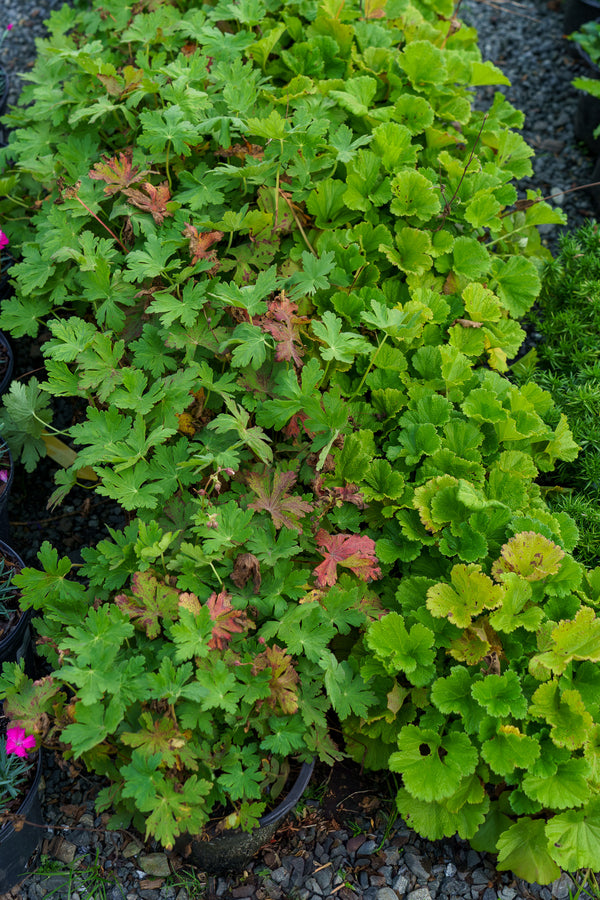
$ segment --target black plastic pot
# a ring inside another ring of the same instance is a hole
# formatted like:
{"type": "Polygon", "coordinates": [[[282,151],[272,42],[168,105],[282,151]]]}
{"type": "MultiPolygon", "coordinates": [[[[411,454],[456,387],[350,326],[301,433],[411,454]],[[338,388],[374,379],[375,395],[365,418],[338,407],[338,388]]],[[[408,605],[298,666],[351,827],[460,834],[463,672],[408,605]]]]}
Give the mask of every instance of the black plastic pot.
{"type": "MultiPolygon", "coordinates": [[[[31,631],[32,609],[23,612],[14,627],[0,639],[0,669],[4,662],[18,662],[22,659],[24,660],[25,672],[31,676],[35,676],[35,655],[31,631]]],[[[7,557],[15,561],[20,569],[24,568],[25,564],[16,551],[7,544],[0,540],[0,555],[7,557]]]]}
{"type": "Polygon", "coordinates": [[[17,832],[12,823],[7,823],[0,828],[0,892],[3,896],[24,878],[36,867],[39,858],[34,856],[42,840],[44,832],[44,823],[39,796],[39,789],[42,767],[42,753],[38,750],[38,760],[35,778],[16,814],[26,816],[26,824],[17,832]]]}
{"type": "Polygon", "coordinates": [[[574,134],[577,140],[583,142],[591,153],[595,155],[600,154],[600,138],[595,138],[593,133],[600,124],[600,99],[584,92],[580,92],[574,119],[574,134]]]}
{"type": "Polygon", "coordinates": [[[10,269],[14,262],[13,258],[5,249],[0,252],[0,300],[8,298],[12,295],[12,288],[9,281],[10,273],[10,269]]]}
{"type": "Polygon", "coordinates": [[[202,871],[211,874],[239,873],[254,855],[272,838],[283,819],[297,804],[309,783],[314,767],[314,760],[310,763],[304,763],[293,786],[285,798],[275,809],[261,817],[258,827],[250,833],[239,830],[227,831],[216,836],[202,840],[203,836],[182,835],[175,843],[175,848],[184,858],[202,871]]]}
{"type": "MultiPolygon", "coordinates": [[[[8,476],[7,481],[0,481],[0,541],[8,542],[10,535],[10,531],[8,509],[9,498],[14,476],[14,470],[12,456],[7,444],[0,438],[0,461],[6,460],[6,469],[3,464],[0,468],[8,471],[8,476]]],[[[2,390],[0,388],[0,395],[2,390]]]]}
{"type": "Polygon", "coordinates": [[[578,31],[584,23],[600,18],[600,2],[597,0],[565,0],[564,5],[564,10],[563,29],[566,36],[575,31],[578,31]]]}
{"type": "Polygon", "coordinates": [[[0,331],[0,361],[1,365],[0,370],[0,397],[7,391],[12,380],[14,365],[14,357],[12,348],[8,339],[4,333],[0,331]]]}
{"type": "Polygon", "coordinates": [[[9,76],[4,67],[0,66],[0,116],[4,115],[7,109],[8,97],[10,85],[9,76]]]}

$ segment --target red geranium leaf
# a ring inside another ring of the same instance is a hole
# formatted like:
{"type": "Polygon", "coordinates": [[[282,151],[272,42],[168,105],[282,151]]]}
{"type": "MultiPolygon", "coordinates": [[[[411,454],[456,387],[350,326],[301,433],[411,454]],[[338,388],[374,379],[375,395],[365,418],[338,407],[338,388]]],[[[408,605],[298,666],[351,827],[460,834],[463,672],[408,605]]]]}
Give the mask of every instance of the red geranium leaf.
{"type": "Polygon", "coordinates": [[[131,188],[124,191],[130,203],[143,211],[150,212],[156,224],[160,225],[163,221],[165,217],[174,215],[167,208],[167,204],[171,197],[168,185],[166,181],[157,187],[145,181],[142,190],[131,188]]]}
{"type": "Polygon", "coordinates": [[[299,519],[305,515],[313,509],[312,504],[296,496],[290,496],[286,493],[296,481],[296,475],[292,472],[275,472],[272,487],[269,475],[250,474],[248,478],[248,485],[257,494],[259,499],[249,505],[250,508],[258,511],[263,510],[269,512],[276,528],[284,526],[298,531],[302,530],[299,519]]]}
{"type": "Polygon", "coordinates": [[[375,543],[370,537],[351,534],[340,534],[332,535],[321,529],[316,536],[319,551],[325,558],[323,562],[313,570],[320,587],[334,585],[337,580],[337,566],[340,565],[349,569],[362,580],[367,582],[382,576],[375,553],[375,543]]]}
{"type": "Polygon", "coordinates": [[[132,184],[139,183],[146,176],[151,173],[151,169],[140,171],[138,166],[132,166],[132,151],[129,149],[112,158],[103,157],[102,161],[95,164],[89,172],[89,177],[94,180],[104,180],[107,185],[104,189],[105,195],[112,195],[126,189],[132,184]]]}
{"type": "Polygon", "coordinates": [[[255,322],[275,339],[277,345],[275,356],[276,361],[291,360],[298,366],[302,365],[302,357],[304,353],[299,326],[309,321],[308,317],[296,315],[297,309],[297,304],[289,299],[282,291],[277,298],[268,304],[268,311],[265,316],[256,317],[255,322]]]}
{"type": "Polygon", "coordinates": [[[234,633],[241,633],[253,627],[244,611],[235,609],[231,604],[231,595],[223,589],[219,594],[213,592],[206,603],[211,620],[215,623],[212,630],[212,636],[208,645],[210,649],[224,649],[234,633]]]}
{"type": "Polygon", "coordinates": [[[220,264],[217,258],[216,249],[209,249],[224,237],[224,233],[219,231],[203,232],[198,232],[197,228],[189,223],[186,223],[183,233],[184,237],[188,238],[192,265],[203,259],[215,262],[215,266],[207,274],[212,275],[216,274],[220,264]]]}

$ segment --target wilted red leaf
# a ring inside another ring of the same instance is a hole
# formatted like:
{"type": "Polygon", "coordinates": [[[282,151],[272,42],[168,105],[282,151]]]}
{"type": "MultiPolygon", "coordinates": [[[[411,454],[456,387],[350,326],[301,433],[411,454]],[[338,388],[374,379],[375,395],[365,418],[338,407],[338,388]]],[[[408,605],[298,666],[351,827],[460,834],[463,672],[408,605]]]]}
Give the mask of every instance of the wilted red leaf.
{"type": "Polygon", "coordinates": [[[296,689],[299,679],[298,675],[292,664],[292,657],[286,654],[285,650],[277,646],[277,644],[267,648],[255,658],[252,673],[256,674],[269,666],[272,672],[270,683],[271,695],[265,702],[274,709],[278,705],[285,714],[294,714],[298,708],[298,698],[296,689]]]}
{"type": "Polygon", "coordinates": [[[340,534],[332,535],[321,529],[316,536],[317,544],[325,560],[313,570],[319,586],[333,586],[337,580],[337,564],[348,568],[363,581],[368,581],[381,577],[381,572],[375,552],[375,543],[370,537],[351,534],[340,534]]]}
{"type": "Polygon", "coordinates": [[[103,157],[101,162],[95,164],[89,172],[89,177],[94,180],[103,180],[108,184],[104,189],[105,195],[112,195],[128,188],[131,184],[138,183],[147,175],[151,173],[151,169],[140,171],[138,166],[132,166],[132,150],[128,149],[111,158],[103,157]]]}
{"type": "Polygon", "coordinates": [[[253,582],[254,593],[257,594],[260,588],[261,582],[260,564],[258,558],[254,555],[250,553],[244,553],[238,555],[234,563],[234,567],[230,577],[234,584],[241,589],[242,589],[251,578],[253,582]]]}
{"type": "Polygon", "coordinates": [[[231,595],[223,589],[218,595],[213,592],[206,603],[211,618],[214,623],[211,640],[208,645],[210,649],[224,649],[234,633],[240,633],[252,627],[245,612],[235,609],[231,604],[231,595]]]}
{"type": "Polygon", "coordinates": [[[263,510],[269,512],[276,528],[285,527],[299,531],[303,530],[298,520],[312,510],[312,504],[296,496],[289,496],[287,492],[297,480],[294,472],[277,472],[274,474],[272,488],[270,484],[270,476],[253,473],[248,476],[248,485],[258,496],[258,500],[248,506],[256,511],[263,510]]]}
{"type": "Polygon", "coordinates": [[[287,298],[283,291],[279,296],[268,304],[268,311],[264,316],[256,317],[254,322],[271,335],[277,343],[275,359],[279,361],[292,359],[297,366],[301,366],[302,362],[301,358],[304,353],[299,326],[309,321],[308,317],[295,315],[298,307],[296,303],[287,298]]]}
{"type": "Polygon", "coordinates": [[[182,234],[189,239],[190,245],[190,252],[193,265],[201,259],[206,259],[217,263],[208,274],[215,274],[220,265],[217,259],[216,253],[216,249],[209,249],[224,237],[224,233],[219,231],[215,231],[199,233],[196,227],[187,222],[182,234]]]}
{"type": "Polygon", "coordinates": [[[156,224],[161,224],[165,217],[174,215],[167,208],[167,204],[171,197],[167,181],[156,187],[149,182],[145,182],[141,190],[132,188],[125,190],[124,193],[128,198],[130,203],[143,211],[150,212],[156,224]]]}

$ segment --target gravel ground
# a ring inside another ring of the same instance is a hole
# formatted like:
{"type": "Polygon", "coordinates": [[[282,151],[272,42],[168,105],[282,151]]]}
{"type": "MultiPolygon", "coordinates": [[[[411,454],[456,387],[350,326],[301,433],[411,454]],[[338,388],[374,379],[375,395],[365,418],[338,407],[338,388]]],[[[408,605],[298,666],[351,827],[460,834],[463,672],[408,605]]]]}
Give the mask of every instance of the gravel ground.
{"type": "MultiPolygon", "coordinates": [[[[48,826],[41,846],[47,861],[9,895],[23,900],[105,898],[109,900],[191,900],[195,897],[260,900],[357,900],[453,900],[464,897],[470,900],[567,900],[573,884],[567,874],[547,888],[525,883],[495,869],[493,857],[475,852],[460,840],[429,842],[417,836],[394,816],[393,792],[383,780],[363,774],[350,764],[316,772],[308,795],[271,842],[238,878],[207,878],[199,872],[193,882],[178,858],[130,833],[105,831],[106,818],[94,814],[94,798],[102,783],[51,758],[46,761],[43,802],[48,826]]],[[[537,2],[483,4],[464,0],[460,14],[478,29],[483,54],[501,67],[514,84],[505,93],[527,116],[523,135],[536,151],[533,179],[524,180],[519,188],[541,188],[545,196],[558,193],[572,229],[594,214],[587,193],[571,189],[589,182],[594,161],[575,142],[571,121],[578,95],[569,82],[586,69],[575,59],[562,35],[562,14],[553,7],[537,2]]],[[[45,538],[77,563],[80,547],[106,536],[106,524],[121,528],[124,518],[112,505],[83,491],[71,493],[64,506],[49,514],[45,505],[52,488],[52,464],[44,463],[31,475],[17,471],[10,504],[11,542],[29,564],[45,538]]],[[[43,20],[61,0],[0,0],[0,26],[15,24],[0,52],[0,60],[13,77],[10,98],[14,102],[19,90],[17,72],[26,71],[35,53],[34,38],[43,34],[43,20]]],[[[39,346],[30,342],[17,342],[15,377],[22,377],[41,365],[39,346]]],[[[561,228],[548,228],[544,241],[554,250],[561,228]]],[[[477,101],[482,108],[492,100],[493,90],[482,90],[477,101]]],[[[60,412],[67,422],[78,410],[63,406],[60,412]]]]}

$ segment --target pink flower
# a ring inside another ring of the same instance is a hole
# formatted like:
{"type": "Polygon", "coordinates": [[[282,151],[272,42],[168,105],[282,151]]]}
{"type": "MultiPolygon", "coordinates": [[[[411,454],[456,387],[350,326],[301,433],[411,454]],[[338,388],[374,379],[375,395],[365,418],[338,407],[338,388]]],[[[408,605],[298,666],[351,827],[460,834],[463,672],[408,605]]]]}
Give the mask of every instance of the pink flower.
{"type": "Polygon", "coordinates": [[[9,240],[5,233],[1,230],[0,231],[0,250],[7,246],[9,244],[9,240]]]}
{"type": "Polygon", "coordinates": [[[28,749],[33,749],[37,741],[33,735],[26,736],[25,730],[19,726],[14,726],[7,729],[6,736],[6,753],[11,754],[13,753],[20,757],[26,757],[28,749]]]}
{"type": "Polygon", "coordinates": [[[0,469],[0,482],[2,482],[6,483],[8,480],[9,474],[8,470],[4,469],[0,469]]]}
{"type": "Polygon", "coordinates": [[[7,26],[7,31],[11,31],[13,27],[14,27],[12,23],[9,23],[7,26]]]}

